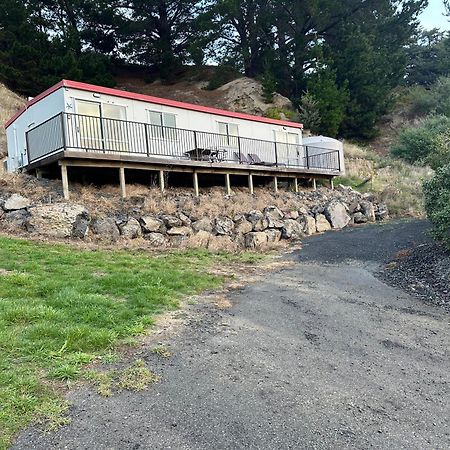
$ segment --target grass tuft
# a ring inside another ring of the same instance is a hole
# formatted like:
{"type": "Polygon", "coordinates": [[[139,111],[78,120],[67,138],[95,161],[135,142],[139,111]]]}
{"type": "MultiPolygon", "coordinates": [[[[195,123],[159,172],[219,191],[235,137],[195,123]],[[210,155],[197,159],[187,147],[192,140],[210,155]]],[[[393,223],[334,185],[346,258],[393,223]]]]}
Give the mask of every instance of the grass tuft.
{"type": "Polygon", "coordinates": [[[121,389],[132,391],[141,391],[147,389],[149,385],[154,383],[160,380],[160,377],[155,374],[147,368],[143,360],[137,360],[132,366],[126,369],[121,373],[119,378],[118,385],[121,389]]]}

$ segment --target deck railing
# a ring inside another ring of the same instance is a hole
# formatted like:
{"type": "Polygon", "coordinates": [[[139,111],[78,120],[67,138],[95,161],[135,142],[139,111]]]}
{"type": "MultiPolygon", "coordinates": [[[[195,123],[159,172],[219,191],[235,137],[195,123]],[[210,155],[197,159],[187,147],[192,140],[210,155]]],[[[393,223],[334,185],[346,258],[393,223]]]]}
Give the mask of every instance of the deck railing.
{"type": "Polygon", "coordinates": [[[338,150],[332,150],[296,144],[292,144],[198,131],[160,126],[144,123],[68,113],[60,113],[33,128],[26,133],[28,160],[29,164],[63,150],[73,150],[97,153],[137,155],[214,162],[229,162],[243,164],[299,168],[340,172],[340,155],[338,150]]]}

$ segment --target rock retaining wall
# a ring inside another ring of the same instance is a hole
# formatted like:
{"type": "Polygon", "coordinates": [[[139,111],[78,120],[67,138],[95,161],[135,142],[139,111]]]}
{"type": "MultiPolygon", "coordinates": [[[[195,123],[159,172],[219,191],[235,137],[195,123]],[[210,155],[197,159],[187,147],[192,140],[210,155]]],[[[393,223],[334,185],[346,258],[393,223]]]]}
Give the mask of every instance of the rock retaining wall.
{"type": "Polygon", "coordinates": [[[339,186],[333,191],[323,189],[299,193],[299,207],[288,211],[282,211],[276,206],[267,205],[263,210],[254,210],[231,217],[223,216],[211,218],[198,216],[196,211],[178,211],[174,214],[147,215],[136,209],[130,214],[119,213],[101,217],[97,217],[82,205],[69,203],[32,204],[29,199],[16,194],[0,200],[0,227],[5,231],[27,233],[53,238],[93,239],[113,242],[119,239],[145,239],[151,247],[182,246],[204,247],[214,250],[222,248],[234,249],[245,248],[253,249],[275,244],[282,240],[299,240],[306,235],[310,235],[334,229],[340,229],[352,224],[361,224],[385,219],[389,216],[386,206],[378,202],[373,194],[362,194],[348,187],[339,186]]]}

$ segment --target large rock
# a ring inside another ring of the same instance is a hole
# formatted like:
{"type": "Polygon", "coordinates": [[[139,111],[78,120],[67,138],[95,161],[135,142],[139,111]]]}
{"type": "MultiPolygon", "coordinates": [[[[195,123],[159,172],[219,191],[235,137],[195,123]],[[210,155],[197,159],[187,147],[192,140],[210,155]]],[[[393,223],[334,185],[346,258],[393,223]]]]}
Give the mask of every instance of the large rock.
{"type": "Polygon", "coordinates": [[[160,217],[163,221],[167,228],[179,227],[183,226],[183,223],[181,219],[175,216],[171,215],[164,215],[160,217]]]}
{"type": "Polygon", "coordinates": [[[389,216],[388,209],[386,205],[380,203],[377,207],[375,214],[376,220],[379,221],[385,220],[389,218],[389,216]]]}
{"type": "Polygon", "coordinates": [[[29,199],[18,194],[12,194],[5,202],[3,206],[3,208],[7,211],[12,211],[19,210],[27,208],[31,206],[31,202],[29,199]]]}
{"type": "Polygon", "coordinates": [[[238,248],[236,244],[230,236],[226,235],[218,235],[216,236],[212,235],[208,242],[208,250],[215,252],[223,250],[234,251],[238,248]]]}
{"type": "Polygon", "coordinates": [[[195,234],[190,236],[187,242],[187,246],[189,247],[198,248],[207,248],[210,241],[214,236],[211,232],[200,230],[195,234]]]}
{"type": "Polygon", "coordinates": [[[255,249],[260,248],[266,245],[267,245],[268,239],[267,235],[263,232],[251,232],[245,235],[245,246],[246,248],[255,249]]]}
{"type": "Polygon", "coordinates": [[[315,233],[316,233],[316,223],[315,218],[309,215],[303,215],[299,217],[298,222],[301,224],[303,233],[307,235],[311,235],[315,233]]]}
{"type": "Polygon", "coordinates": [[[120,235],[119,229],[114,218],[106,217],[107,218],[94,219],[91,224],[91,227],[94,234],[98,235],[102,239],[115,241],[120,235]]]}
{"type": "Polygon", "coordinates": [[[375,209],[374,204],[368,201],[361,201],[360,204],[362,214],[367,218],[367,221],[371,222],[375,222],[376,218],[375,213],[375,209]]]}
{"type": "Polygon", "coordinates": [[[331,230],[331,225],[328,221],[325,215],[321,214],[317,214],[315,219],[316,221],[316,229],[319,233],[331,230]]]}
{"type": "Polygon", "coordinates": [[[304,236],[303,235],[303,229],[302,225],[298,221],[291,219],[286,219],[284,222],[282,230],[282,237],[285,239],[299,239],[304,236]]]}
{"type": "Polygon", "coordinates": [[[145,216],[140,218],[140,223],[145,234],[146,233],[164,233],[166,230],[164,223],[162,220],[151,216],[145,216]]]}
{"type": "Polygon", "coordinates": [[[219,217],[215,219],[214,224],[213,232],[216,234],[221,235],[231,235],[234,229],[234,223],[230,218],[226,217],[219,217]]]}
{"type": "Polygon", "coordinates": [[[2,220],[6,223],[7,227],[13,231],[17,229],[22,229],[27,227],[29,215],[30,215],[28,211],[24,209],[16,210],[8,212],[3,215],[2,220]]]}
{"type": "Polygon", "coordinates": [[[204,217],[192,223],[192,227],[194,231],[198,232],[203,231],[210,233],[213,231],[213,226],[212,222],[209,218],[205,217],[204,217]]]}
{"type": "Polygon", "coordinates": [[[246,219],[244,215],[238,215],[238,216],[234,218],[235,223],[234,232],[237,234],[245,234],[250,232],[253,230],[253,226],[251,222],[246,219]]]}
{"type": "Polygon", "coordinates": [[[264,233],[266,234],[268,243],[275,243],[280,241],[282,234],[282,232],[278,229],[267,229],[264,233]]]}
{"type": "Polygon", "coordinates": [[[356,212],[353,216],[354,223],[357,224],[361,224],[366,223],[368,222],[368,218],[361,212],[356,212]]]}
{"type": "Polygon", "coordinates": [[[73,225],[72,232],[72,237],[82,239],[86,237],[89,231],[89,228],[90,220],[89,216],[83,215],[79,215],[76,219],[73,225]]]}
{"type": "Polygon", "coordinates": [[[188,236],[192,233],[192,229],[189,227],[181,226],[179,227],[173,227],[167,230],[167,235],[172,236],[182,236],[180,237],[188,236]]]}
{"type": "Polygon", "coordinates": [[[347,212],[347,210],[344,204],[340,202],[333,202],[328,205],[325,209],[325,215],[331,225],[333,229],[341,229],[347,226],[351,219],[347,212]]]}
{"type": "Polygon", "coordinates": [[[148,241],[151,246],[156,247],[160,247],[164,246],[168,244],[168,241],[166,237],[161,233],[156,232],[152,232],[144,235],[144,239],[148,241]]]}
{"type": "MultiPolygon", "coordinates": [[[[29,209],[30,215],[28,221],[28,225],[29,229],[41,235],[50,237],[61,238],[70,237],[74,235],[74,227],[76,228],[80,219],[89,220],[89,213],[83,205],[61,203],[59,204],[52,204],[36,206],[29,209]]],[[[76,233],[77,237],[84,237],[77,231],[76,233]]]]}
{"type": "Polygon", "coordinates": [[[284,224],[282,220],[284,216],[282,212],[275,206],[269,206],[265,208],[263,212],[264,218],[266,220],[268,229],[269,228],[282,228],[284,224]]]}
{"type": "Polygon", "coordinates": [[[268,223],[262,212],[258,210],[251,210],[247,215],[247,219],[252,225],[253,232],[254,231],[263,231],[268,228],[268,223]]]}
{"type": "Polygon", "coordinates": [[[129,220],[125,223],[119,226],[120,232],[123,238],[132,239],[138,238],[138,237],[142,236],[142,231],[141,226],[138,220],[134,218],[129,218],[129,220]]]}

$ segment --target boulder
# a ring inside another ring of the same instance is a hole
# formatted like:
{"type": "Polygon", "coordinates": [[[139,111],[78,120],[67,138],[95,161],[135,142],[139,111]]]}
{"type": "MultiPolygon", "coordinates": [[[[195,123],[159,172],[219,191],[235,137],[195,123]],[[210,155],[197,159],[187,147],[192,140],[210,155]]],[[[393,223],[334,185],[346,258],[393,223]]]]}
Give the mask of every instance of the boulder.
{"type": "Polygon", "coordinates": [[[258,210],[251,210],[247,215],[247,219],[252,225],[253,232],[254,231],[264,231],[267,227],[268,229],[268,223],[264,216],[262,212],[258,210]]]}
{"type": "Polygon", "coordinates": [[[187,243],[188,247],[201,248],[207,248],[210,241],[213,237],[214,235],[210,232],[202,230],[201,230],[195,234],[190,236],[187,243]]]}
{"type": "Polygon", "coordinates": [[[171,215],[162,215],[161,218],[166,226],[168,228],[179,227],[183,226],[183,223],[181,219],[175,216],[171,215]]]}
{"type": "Polygon", "coordinates": [[[20,209],[22,210],[17,210],[8,212],[3,215],[2,219],[7,225],[11,230],[22,228],[26,228],[27,226],[29,215],[30,215],[28,211],[24,209],[20,209]]]}
{"type": "Polygon", "coordinates": [[[267,206],[263,211],[263,216],[265,220],[267,223],[267,227],[270,228],[282,228],[283,226],[283,222],[282,220],[284,216],[282,212],[275,206],[267,206]]]}
{"type": "Polygon", "coordinates": [[[204,217],[192,223],[192,229],[197,232],[204,231],[211,233],[213,230],[213,226],[211,220],[208,218],[204,217]]]}
{"type": "Polygon", "coordinates": [[[260,248],[266,245],[268,241],[268,239],[267,235],[263,232],[250,232],[245,235],[245,247],[248,248],[253,249],[260,248]]]}
{"type": "Polygon", "coordinates": [[[181,211],[178,215],[178,217],[181,221],[183,226],[190,226],[192,223],[191,219],[185,214],[182,212],[181,211]]]}
{"type": "Polygon", "coordinates": [[[282,234],[282,232],[278,229],[267,229],[264,233],[266,234],[268,243],[275,243],[280,241],[282,234]]]}
{"type": "Polygon", "coordinates": [[[375,222],[376,218],[375,215],[375,209],[373,203],[372,203],[368,201],[361,201],[360,204],[362,214],[367,218],[367,221],[371,222],[375,222]]]}
{"type": "Polygon", "coordinates": [[[330,230],[331,230],[331,226],[327,219],[325,215],[321,214],[317,214],[315,219],[316,223],[316,231],[320,233],[320,232],[324,232],[330,230]]]}
{"type": "Polygon", "coordinates": [[[361,211],[361,207],[358,201],[354,201],[349,204],[348,209],[349,214],[353,214],[361,211]]]}
{"type": "Polygon", "coordinates": [[[216,236],[212,235],[208,242],[208,249],[214,252],[223,250],[234,251],[237,249],[237,245],[230,236],[226,235],[218,235],[216,236]]]}
{"type": "Polygon", "coordinates": [[[18,194],[12,194],[5,202],[3,206],[6,212],[7,211],[12,211],[19,210],[27,208],[31,206],[31,202],[29,199],[18,194]]]}
{"type": "Polygon", "coordinates": [[[89,231],[90,218],[86,215],[79,215],[76,219],[73,225],[72,232],[72,237],[82,239],[84,239],[87,235],[89,231]]]}
{"type": "Polygon", "coordinates": [[[192,229],[190,227],[180,226],[178,227],[173,227],[168,229],[167,231],[167,235],[172,236],[180,236],[185,237],[183,236],[188,236],[192,233],[192,229]]]}
{"type": "Polygon", "coordinates": [[[334,202],[329,204],[325,209],[325,215],[331,225],[333,229],[341,229],[347,226],[351,219],[352,218],[348,215],[346,206],[340,202],[334,202]]]}
{"type": "Polygon", "coordinates": [[[168,241],[166,237],[161,233],[157,232],[151,232],[149,233],[144,235],[144,239],[148,241],[151,246],[155,247],[159,247],[167,245],[168,241]]]}
{"type": "Polygon", "coordinates": [[[375,212],[375,217],[377,221],[380,221],[385,220],[389,218],[389,214],[388,209],[386,205],[380,203],[377,207],[376,211],[375,212]]]}
{"type": "Polygon", "coordinates": [[[119,229],[114,218],[106,217],[107,218],[96,219],[92,221],[91,226],[93,233],[100,236],[103,239],[108,239],[114,241],[120,236],[119,229]]]}
{"type": "MultiPolygon", "coordinates": [[[[88,212],[84,206],[75,204],[59,203],[55,204],[51,204],[35,206],[29,209],[30,214],[27,227],[31,230],[41,235],[50,237],[61,238],[71,237],[74,233],[74,227],[77,227],[81,219],[89,220],[89,216],[88,212]]],[[[80,232],[76,231],[77,237],[80,237],[80,232]]]]}
{"type": "Polygon", "coordinates": [[[303,215],[299,217],[298,222],[301,224],[303,233],[307,235],[311,235],[315,233],[316,233],[316,223],[315,218],[309,215],[303,215]]]}
{"type": "Polygon", "coordinates": [[[292,219],[294,220],[298,219],[300,214],[299,213],[298,211],[293,210],[291,211],[287,211],[289,212],[285,213],[284,218],[288,219],[292,219]]]}
{"type": "Polygon", "coordinates": [[[367,223],[368,221],[368,219],[366,215],[365,215],[361,212],[356,212],[353,216],[354,223],[357,224],[367,223]]]}
{"type": "Polygon", "coordinates": [[[162,220],[151,216],[144,216],[139,219],[140,221],[141,226],[144,233],[164,233],[166,230],[164,223],[162,220]]]}
{"type": "Polygon", "coordinates": [[[244,215],[240,215],[234,218],[235,224],[234,229],[235,233],[240,234],[245,234],[250,232],[253,230],[253,226],[251,222],[246,219],[244,215]]]}
{"type": "Polygon", "coordinates": [[[303,228],[301,224],[297,221],[292,219],[285,219],[284,222],[282,230],[282,237],[285,239],[299,239],[304,236],[303,235],[303,228]]]}
{"type": "Polygon", "coordinates": [[[138,220],[134,218],[129,218],[129,220],[125,223],[119,226],[121,236],[128,239],[134,239],[139,237],[142,236],[142,231],[141,226],[138,220]]]}
{"type": "Polygon", "coordinates": [[[219,217],[215,219],[214,224],[213,231],[215,234],[222,235],[230,235],[233,231],[234,227],[234,223],[230,218],[226,217],[219,217]]]}

